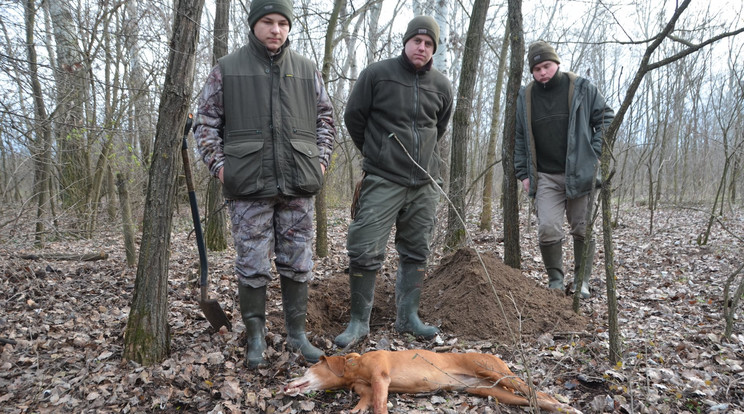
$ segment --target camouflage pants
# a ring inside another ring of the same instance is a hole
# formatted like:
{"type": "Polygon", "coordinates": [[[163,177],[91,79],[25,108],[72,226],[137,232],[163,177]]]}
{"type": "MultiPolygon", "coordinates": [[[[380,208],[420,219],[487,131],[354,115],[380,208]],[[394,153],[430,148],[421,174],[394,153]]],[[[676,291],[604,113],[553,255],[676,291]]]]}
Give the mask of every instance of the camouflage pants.
{"type": "Polygon", "coordinates": [[[239,283],[255,288],[267,285],[272,279],[271,260],[273,256],[278,274],[299,282],[307,282],[313,278],[312,244],[314,235],[313,223],[314,211],[313,197],[300,198],[277,196],[254,200],[232,200],[228,203],[232,225],[232,230],[236,252],[235,268],[239,283]]]}

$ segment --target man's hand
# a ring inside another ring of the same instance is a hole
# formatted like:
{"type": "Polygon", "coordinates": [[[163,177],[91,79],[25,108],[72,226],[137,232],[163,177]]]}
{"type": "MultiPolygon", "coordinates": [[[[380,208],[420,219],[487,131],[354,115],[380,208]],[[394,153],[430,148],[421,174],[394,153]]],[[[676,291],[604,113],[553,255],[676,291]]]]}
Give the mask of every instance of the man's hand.
{"type": "Polygon", "coordinates": [[[527,179],[522,180],[523,190],[524,188],[525,193],[529,194],[530,181],[529,178],[525,178],[527,179]]]}
{"type": "Polygon", "coordinates": [[[323,164],[319,165],[321,166],[322,174],[324,175],[326,171],[326,167],[323,164]]]}
{"type": "Polygon", "coordinates": [[[218,178],[223,185],[224,183],[224,177],[223,175],[224,171],[224,167],[222,167],[218,172],[218,178]]]}

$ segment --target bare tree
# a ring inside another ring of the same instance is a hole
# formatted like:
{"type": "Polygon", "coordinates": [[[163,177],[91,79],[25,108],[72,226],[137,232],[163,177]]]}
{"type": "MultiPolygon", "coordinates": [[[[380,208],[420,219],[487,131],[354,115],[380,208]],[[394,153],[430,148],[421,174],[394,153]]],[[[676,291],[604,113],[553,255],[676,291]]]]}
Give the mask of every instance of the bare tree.
{"type": "Polygon", "coordinates": [[[504,261],[507,265],[517,269],[521,268],[521,252],[519,244],[520,232],[519,227],[518,184],[514,171],[514,162],[513,155],[515,146],[516,114],[516,102],[521,83],[524,64],[524,32],[522,24],[522,0],[508,0],[508,13],[509,39],[511,54],[506,94],[505,115],[502,150],[502,166],[504,171],[503,196],[504,254],[504,261]]]}
{"type": "MultiPolygon", "coordinates": [[[[321,70],[324,85],[328,85],[333,60],[334,46],[336,42],[334,38],[338,23],[338,17],[340,12],[345,6],[347,0],[335,0],[326,31],[323,62],[321,70]]],[[[316,233],[316,253],[318,257],[326,257],[328,253],[327,219],[326,200],[327,185],[323,185],[320,192],[315,197],[316,233]]],[[[331,159],[328,167],[330,171],[333,167],[333,159],[331,159]]]]}
{"type": "Polygon", "coordinates": [[[489,137],[487,146],[485,172],[483,183],[482,202],[482,207],[479,226],[480,230],[490,230],[492,226],[492,209],[494,178],[494,168],[497,162],[496,157],[496,151],[501,112],[501,103],[503,83],[506,69],[506,63],[508,55],[510,31],[508,23],[505,27],[505,31],[499,55],[499,63],[497,71],[497,78],[496,83],[493,89],[494,94],[492,107],[491,122],[489,132],[489,137]]]}
{"type": "MultiPolygon", "coordinates": [[[[227,217],[224,207],[224,198],[222,194],[222,186],[220,180],[214,177],[209,177],[208,182],[206,196],[207,201],[205,214],[206,218],[205,239],[206,245],[210,250],[219,251],[225,250],[228,246],[227,239],[227,217]]],[[[228,53],[230,0],[216,0],[216,6],[214,24],[214,30],[212,60],[213,65],[217,64],[217,60],[228,53]]]]}
{"type": "Polygon", "coordinates": [[[59,178],[61,187],[62,205],[66,208],[73,207],[84,225],[87,216],[90,186],[90,162],[84,113],[84,105],[86,98],[86,82],[87,64],[78,46],[79,33],[71,11],[72,3],[60,0],[48,0],[56,47],[57,67],[55,71],[57,90],[57,109],[54,125],[61,171],[59,178]]]}
{"type": "Polygon", "coordinates": [[[40,247],[44,247],[45,239],[45,227],[44,222],[50,198],[50,173],[52,158],[51,150],[52,146],[52,131],[44,100],[38,73],[39,68],[38,64],[34,38],[34,32],[36,8],[34,0],[27,0],[25,6],[25,20],[27,55],[34,100],[34,114],[33,133],[34,137],[31,141],[31,153],[34,164],[33,198],[36,206],[35,244],[40,247]]]}
{"type": "Polygon", "coordinates": [[[123,358],[147,365],[161,361],[170,353],[170,330],[168,324],[167,287],[170,237],[175,195],[175,179],[180,166],[178,154],[192,90],[196,47],[198,40],[198,31],[204,0],[179,0],[177,4],[164,87],[161,99],[155,143],[155,153],[161,155],[153,159],[146,200],[142,238],[132,303],[124,338],[123,358]]]}
{"type": "Polygon", "coordinates": [[[463,56],[462,67],[457,96],[457,106],[453,115],[450,181],[449,197],[452,202],[448,211],[448,224],[446,245],[450,249],[457,249],[465,239],[465,227],[459,218],[465,218],[465,193],[467,174],[467,152],[470,130],[469,125],[472,112],[472,102],[476,81],[476,77],[479,60],[484,28],[490,0],[475,0],[473,7],[465,45],[465,51],[463,56]]]}
{"type": "Polygon", "coordinates": [[[744,33],[744,28],[740,28],[710,37],[697,44],[679,38],[673,34],[676,24],[692,0],[684,0],[676,9],[674,13],[661,31],[648,41],[648,45],[614,119],[605,132],[601,158],[601,166],[603,185],[600,194],[602,203],[605,261],[605,276],[607,288],[608,314],[610,345],[609,355],[611,363],[616,363],[621,360],[621,348],[619,330],[617,322],[618,313],[614,266],[614,252],[612,240],[612,219],[611,214],[612,174],[611,165],[613,161],[613,151],[619,129],[638,89],[643,79],[647,73],[672,63],[722,39],[744,33]],[[684,45],[679,52],[651,63],[651,57],[665,39],[671,39],[684,45]]]}

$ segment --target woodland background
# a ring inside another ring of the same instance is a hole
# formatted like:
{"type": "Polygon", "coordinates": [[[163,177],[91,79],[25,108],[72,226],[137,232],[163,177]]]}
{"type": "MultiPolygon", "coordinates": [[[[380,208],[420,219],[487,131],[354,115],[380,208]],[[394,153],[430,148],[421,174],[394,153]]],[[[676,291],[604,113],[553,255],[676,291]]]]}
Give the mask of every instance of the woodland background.
{"type": "MultiPolygon", "coordinates": [[[[732,359],[742,358],[740,331],[735,330],[741,256],[742,158],[744,142],[744,76],[741,2],[672,2],[562,1],[523,4],[519,1],[296,1],[291,47],[318,62],[337,113],[338,138],[323,195],[318,198],[317,258],[343,257],[345,212],[360,172],[360,157],[342,126],[343,105],[358,72],[369,63],[401,53],[401,35],[410,17],[423,12],[435,15],[442,29],[442,40],[434,64],[454,82],[457,110],[444,145],[446,192],[454,204],[450,205],[443,198],[437,251],[451,251],[483,239],[510,264],[539,280],[528,203],[518,192],[509,168],[510,115],[517,86],[531,78],[524,66],[524,45],[541,38],[555,44],[562,61],[561,67],[592,79],[614,109],[623,109],[607,151],[603,175],[613,181],[602,189],[602,215],[596,219],[612,260],[594,265],[598,275],[629,267],[628,251],[648,246],[660,234],[675,231],[674,242],[712,252],[705,264],[714,274],[720,335],[734,341],[732,359]],[[621,240],[623,220],[632,218],[637,234],[621,240]],[[455,212],[465,218],[469,237],[459,227],[455,212]]],[[[4,40],[0,54],[0,218],[6,289],[0,300],[10,316],[0,317],[0,336],[17,343],[4,345],[7,382],[12,385],[34,363],[17,358],[34,340],[17,326],[35,302],[22,292],[40,273],[15,261],[23,253],[82,253],[117,246],[119,274],[137,270],[136,278],[167,285],[179,239],[189,215],[178,150],[187,113],[196,109],[195,99],[216,58],[246,43],[248,1],[173,1],[0,1],[0,27],[4,40]],[[103,242],[110,237],[121,237],[116,243],[103,242]]],[[[217,185],[191,150],[191,162],[211,253],[229,255],[230,244],[217,185]]],[[[120,347],[114,354],[126,360],[144,356],[145,367],[162,361],[170,350],[170,333],[154,336],[164,339],[155,356],[123,346],[118,335],[102,341],[120,347]]],[[[726,398],[733,405],[741,403],[740,366],[726,398]]],[[[628,359],[628,351],[618,350],[610,337],[610,366],[628,359]]],[[[168,323],[167,297],[147,299],[168,323]]],[[[0,393],[0,401],[20,402],[16,393],[0,393]]],[[[136,302],[136,290],[123,289],[125,302],[136,302]]],[[[49,404],[49,395],[26,405],[49,404]]],[[[98,401],[88,393],[78,400],[98,401]]],[[[607,294],[609,308],[617,299],[607,294]]],[[[687,267],[681,277],[692,278],[687,267]]]]}

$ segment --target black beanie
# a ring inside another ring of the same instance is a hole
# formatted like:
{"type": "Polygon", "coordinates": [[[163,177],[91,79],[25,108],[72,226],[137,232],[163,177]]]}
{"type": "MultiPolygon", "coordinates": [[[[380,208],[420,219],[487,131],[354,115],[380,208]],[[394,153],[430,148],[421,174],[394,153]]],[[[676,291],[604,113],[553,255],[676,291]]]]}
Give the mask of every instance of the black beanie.
{"type": "Polygon", "coordinates": [[[432,38],[434,45],[434,53],[436,53],[439,40],[440,30],[438,25],[432,17],[421,15],[413,18],[409,23],[403,38],[404,47],[408,40],[419,34],[424,34],[429,36],[432,38]]]}
{"type": "Polygon", "coordinates": [[[249,27],[253,30],[254,25],[265,15],[273,13],[278,13],[286,17],[289,22],[290,28],[291,29],[293,18],[293,5],[291,0],[253,0],[251,3],[249,15],[248,17],[249,27]]]}
{"type": "Polygon", "coordinates": [[[544,41],[536,41],[529,46],[528,53],[528,58],[527,62],[531,72],[534,66],[545,61],[550,60],[560,64],[560,59],[555,50],[551,45],[544,41]]]}

